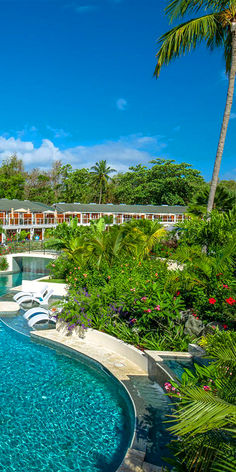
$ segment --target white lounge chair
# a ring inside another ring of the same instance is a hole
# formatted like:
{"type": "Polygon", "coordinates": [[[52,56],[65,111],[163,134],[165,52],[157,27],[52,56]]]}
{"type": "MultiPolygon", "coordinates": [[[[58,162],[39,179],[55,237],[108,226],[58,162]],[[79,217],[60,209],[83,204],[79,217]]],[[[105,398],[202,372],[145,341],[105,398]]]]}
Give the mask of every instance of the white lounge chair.
{"type": "Polygon", "coordinates": [[[48,285],[43,285],[39,292],[27,292],[21,291],[14,295],[13,299],[15,302],[19,302],[17,301],[24,296],[33,296],[37,298],[39,298],[44,296],[47,294],[45,293],[48,289],[48,285]]]}
{"type": "Polygon", "coordinates": [[[40,305],[41,306],[47,306],[48,304],[48,302],[52,295],[54,291],[53,289],[50,289],[46,294],[45,296],[37,297],[27,295],[20,298],[17,303],[20,305],[24,304],[25,303],[34,303],[34,302],[40,305]]]}
{"type": "Polygon", "coordinates": [[[32,328],[34,325],[40,322],[45,321],[56,323],[56,318],[54,317],[49,317],[48,315],[44,314],[40,314],[32,317],[28,322],[28,326],[32,328]]]}
{"type": "Polygon", "coordinates": [[[45,314],[45,315],[49,316],[50,313],[49,310],[46,309],[41,307],[35,307],[26,311],[23,316],[26,320],[28,320],[33,316],[41,314],[45,314]]]}

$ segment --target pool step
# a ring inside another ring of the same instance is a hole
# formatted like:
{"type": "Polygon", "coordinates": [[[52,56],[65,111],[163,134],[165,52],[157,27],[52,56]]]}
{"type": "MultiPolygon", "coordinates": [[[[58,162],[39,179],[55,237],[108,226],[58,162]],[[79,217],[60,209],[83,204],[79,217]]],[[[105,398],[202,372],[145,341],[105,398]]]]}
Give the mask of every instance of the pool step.
{"type": "Polygon", "coordinates": [[[145,452],[130,448],[128,450],[124,460],[121,465],[117,472],[142,472],[142,468],[145,455],[145,452]]]}
{"type": "Polygon", "coordinates": [[[161,467],[150,464],[146,462],[144,462],[145,452],[134,449],[129,449],[127,453],[123,462],[117,472],[162,472],[163,470],[161,467]]]}

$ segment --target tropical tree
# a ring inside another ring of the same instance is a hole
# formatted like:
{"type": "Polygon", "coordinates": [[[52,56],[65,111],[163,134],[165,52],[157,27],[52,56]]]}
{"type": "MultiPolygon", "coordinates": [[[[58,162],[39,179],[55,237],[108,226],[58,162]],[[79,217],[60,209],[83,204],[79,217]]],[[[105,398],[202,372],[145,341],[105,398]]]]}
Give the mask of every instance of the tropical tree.
{"type": "Polygon", "coordinates": [[[50,231],[49,238],[46,242],[46,247],[54,249],[61,251],[71,260],[79,263],[82,261],[84,254],[85,236],[86,228],[78,226],[78,222],[77,217],[71,220],[69,226],[66,222],[59,225],[54,229],[50,231]]]}
{"type": "Polygon", "coordinates": [[[116,172],[116,170],[109,167],[106,160],[102,160],[100,161],[95,163],[95,165],[91,167],[92,172],[91,173],[93,177],[94,183],[99,189],[99,205],[102,201],[102,198],[104,189],[106,189],[108,182],[109,176],[112,172],[116,172]]]}
{"type": "Polygon", "coordinates": [[[217,150],[207,208],[207,212],[212,211],[214,200],[224,146],[231,110],[233,100],[236,69],[236,0],[173,0],[167,5],[166,12],[171,21],[203,11],[200,17],[191,19],[175,27],[163,35],[159,40],[160,48],[157,54],[157,63],[154,74],[157,78],[163,65],[168,65],[170,61],[194,48],[204,40],[210,49],[217,47],[223,47],[227,72],[229,77],[228,88],[226,103],[217,150]]]}
{"type": "Polygon", "coordinates": [[[25,177],[25,173],[22,160],[17,158],[18,157],[14,154],[2,162],[0,169],[0,198],[18,199],[22,199],[24,194],[25,177]]]}
{"type": "Polygon", "coordinates": [[[185,205],[191,200],[197,189],[205,183],[199,171],[193,169],[190,164],[184,163],[179,164],[172,160],[158,158],[150,162],[151,166],[148,168],[139,164],[134,167],[130,167],[128,172],[116,175],[113,179],[112,186],[112,201],[115,203],[138,204],[153,204],[160,205],[164,204],[171,205],[185,205]]]}
{"type": "MultiPolygon", "coordinates": [[[[219,211],[227,211],[231,210],[236,204],[236,192],[229,189],[221,184],[219,184],[216,190],[213,208],[219,211]]],[[[197,215],[202,216],[206,214],[207,208],[207,203],[209,196],[209,190],[208,186],[205,186],[194,196],[188,208],[189,213],[197,215]]]]}
{"type": "Polygon", "coordinates": [[[157,221],[154,222],[149,220],[138,220],[132,219],[124,228],[126,235],[126,241],[132,241],[136,246],[136,256],[141,259],[150,255],[150,253],[158,242],[166,237],[166,231],[161,224],[157,221]]]}

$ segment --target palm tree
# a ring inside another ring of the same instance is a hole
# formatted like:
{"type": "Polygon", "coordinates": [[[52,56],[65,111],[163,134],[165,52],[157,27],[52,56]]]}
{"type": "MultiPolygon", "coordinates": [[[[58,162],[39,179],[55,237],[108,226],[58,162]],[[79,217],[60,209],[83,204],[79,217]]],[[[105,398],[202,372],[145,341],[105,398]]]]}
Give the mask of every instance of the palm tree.
{"type": "MultiPolygon", "coordinates": [[[[236,204],[236,193],[221,185],[217,185],[213,208],[221,212],[226,212],[232,209],[236,204]]],[[[202,217],[206,213],[207,203],[209,196],[209,190],[208,186],[204,186],[199,192],[197,192],[194,196],[191,203],[189,204],[188,211],[191,214],[197,215],[202,217]]]]}
{"type": "Polygon", "coordinates": [[[99,204],[101,204],[102,200],[103,191],[106,187],[108,182],[109,176],[112,172],[116,172],[116,170],[109,167],[106,160],[102,160],[100,161],[95,163],[95,165],[91,167],[92,172],[91,173],[94,177],[94,181],[95,185],[97,185],[100,190],[99,197],[99,204]]]}
{"type": "Polygon", "coordinates": [[[145,220],[131,220],[124,229],[126,233],[126,241],[131,240],[136,247],[136,255],[141,259],[150,255],[150,253],[157,243],[164,239],[166,235],[166,231],[159,222],[155,221],[145,220]]]}
{"type": "Polygon", "coordinates": [[[229,77],[227,98],[214,167],[211,184],[207,208],[208,213],[212,211],[224,146],[233,99],[236,68],[236,0],[172,0],[166,8],[166,12],[169,16],[171,21],[183,17],[192,13],[196,13],[200,10],[207,12],[199,17],[185,22],[175,27],[163,35],[159,41],[161,45],[156,57],[158,61],[155,70],[154,74],[157,78],[163,65],[168,65],[171,60],[193,49],[204,40],[210,49],[217,47],[223,46],[226,65],[226,71],[229,77]]]}
{"type": "Polygon", "coordinates": [[[168,429],[178,437],[177,447],[180,467],[174,470],[193,472],[234,472],[236,467],[235,448],[236,414],[235,396],[236,392],[236,351],[235,347],[236,339],[235,332],[219,332],[212,336],[205,338],[207,351],[212,361],[210,365],[196,368],[195,375],[187,369],[180,383],[177,387],[181,395],[180,400],[176,405],[176,410],[172,416],[174,425],[168,429]],[[202,384],[209,382],[211,378],[210,387],[204,388],[202,384]]]}

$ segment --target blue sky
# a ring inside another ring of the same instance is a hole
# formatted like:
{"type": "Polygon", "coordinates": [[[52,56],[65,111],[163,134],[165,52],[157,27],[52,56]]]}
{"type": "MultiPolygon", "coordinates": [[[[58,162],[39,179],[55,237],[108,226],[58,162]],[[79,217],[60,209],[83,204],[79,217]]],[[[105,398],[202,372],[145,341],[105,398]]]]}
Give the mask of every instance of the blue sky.
{"type": "MultiPolygon", "coordinates": [[[[224,72],[223,53],[220,49],[211,54],[204,46],[189,55],[177,60],[162,70],[159,80],[153,78],[155,63],[156,39],[169,28],[163,11],[167,1],[160,0],[0,0],[1,13],[0,18],[1,64],[0,87],[1,112],[0,117],[0,160],[4,159],[15,151],[23,160],[27,169],[35,167],[49,168],[55,159],[61,159],[63,163],[70,163],[75,167],[90,167],[96,160],[105,159],[118,170],[127,170],[129,166],[139,163],[146,165],[153,157],[162,157],[190,163],[201,172],[206,179],[210,180],[214,161],[227,89],[227,82],[224,72]]],[[[236,178],[236,148],[232,141],[236,131],[236,102],[235,98],[221,169],[221,178],[236,178]]]]}

